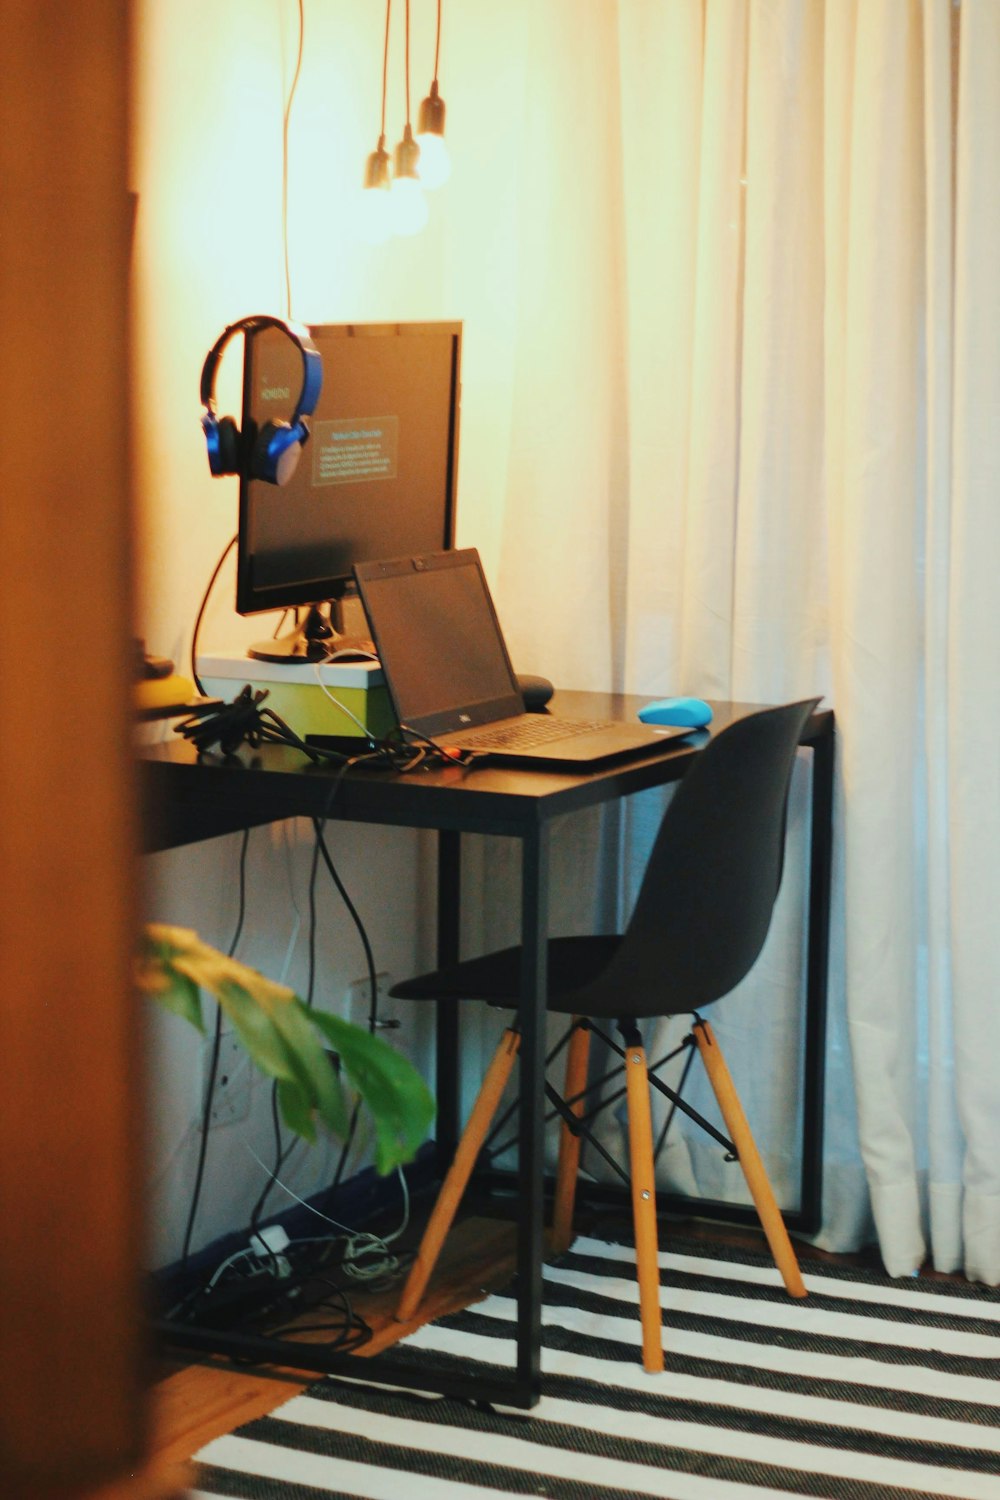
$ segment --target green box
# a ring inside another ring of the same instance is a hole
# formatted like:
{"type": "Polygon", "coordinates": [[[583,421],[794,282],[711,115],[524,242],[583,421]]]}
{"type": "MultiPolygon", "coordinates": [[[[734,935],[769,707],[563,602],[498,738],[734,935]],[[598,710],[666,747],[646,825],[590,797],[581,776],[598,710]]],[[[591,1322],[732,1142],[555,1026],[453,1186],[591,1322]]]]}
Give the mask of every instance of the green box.
{"type": "Polygon", "coordinates": [[[379,664],[370,662],[298,663],[291,665],[262,661],[245,656],[217,655],[199,658],[199,674],[207,694],[231,702],[246,684],[269,694],[264,704],[282,718],[297,735],[363,736],[362,725],[378,740],[396,725],[379,664]]]}

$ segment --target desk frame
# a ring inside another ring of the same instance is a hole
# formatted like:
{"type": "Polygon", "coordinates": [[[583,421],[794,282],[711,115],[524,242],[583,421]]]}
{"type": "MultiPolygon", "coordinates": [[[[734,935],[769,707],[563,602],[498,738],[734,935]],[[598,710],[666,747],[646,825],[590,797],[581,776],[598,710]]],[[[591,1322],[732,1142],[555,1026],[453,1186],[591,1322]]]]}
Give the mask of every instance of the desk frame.
{"type": "MultiPolygon", "coordinates": [[[[540,1396],[543,1229],[544,1042],[551,824],[555,816],[615,801],[680,779],[707,735],[692,742],[673,741],[662,755],[632,761],[587,775],[485,766],[469,774],[451,767],[408,777],[357,770],[344,776],[329,814],[331,819],[438,830],[438,961],[445,964],[459,957],[461,834],[471,832],[517,838],[521,845],[520,1079],[518,1137],[522,1212],[518,1215],[516,1352],[513,1370],[495,1378],[456,1381],[431,1370],[415,1378],[413,1368],[384,1351],[359,1367],[356,1355],[329,1353],[321,1345],[159,1321],[153,1328],[167,1344],[254,1361],[411,1387],[525,1407],[533,1406],[540,1396]]],[[[294,816],[320,816],[327,813],[333,769],[305,766],[299,753],[272,746],[234,762],[195,762],[187,745],[151,750],[144,756],[148,850],[176,847],[294,816]]],[[[803,1077],[802,1169],[799,1207],[784,1214],[788,1227],[808,1234],[819,1228],[822,1197],[823,1112],[834,758],[833,714],[828,711],[813,714],[800,741],[813,752],[803,1077]]],[[[449,1160],[459,1134],[458,1003],[437,1007],[438,1156],[449,1160]]],[[[551,708],[568,716],[632,719],[640,700],[613,695],[560,693],[551,708]]],[[[752,1208],[666,1194],[659,1207],[742,1222],[756,1222],[752,1208]]],[[[712,733],[752,711],[756,705],[716,704],[712,733]]],[[[621,1203],[620,1189],[581,1185],[580,1202],[621,1203]]]]}

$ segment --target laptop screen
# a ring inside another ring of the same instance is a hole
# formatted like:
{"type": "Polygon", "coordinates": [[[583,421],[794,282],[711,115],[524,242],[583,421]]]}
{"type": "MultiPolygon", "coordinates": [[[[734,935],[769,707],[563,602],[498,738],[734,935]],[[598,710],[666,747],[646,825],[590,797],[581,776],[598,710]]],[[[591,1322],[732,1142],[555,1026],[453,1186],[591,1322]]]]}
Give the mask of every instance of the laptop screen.
{"type": "Polygon", "coordinates": [[[461,550],[358,566],[356,576],[398,720],[431,734],[444,733],[524,711],[523,703],[511,668],[476,549],[461,550]]]}

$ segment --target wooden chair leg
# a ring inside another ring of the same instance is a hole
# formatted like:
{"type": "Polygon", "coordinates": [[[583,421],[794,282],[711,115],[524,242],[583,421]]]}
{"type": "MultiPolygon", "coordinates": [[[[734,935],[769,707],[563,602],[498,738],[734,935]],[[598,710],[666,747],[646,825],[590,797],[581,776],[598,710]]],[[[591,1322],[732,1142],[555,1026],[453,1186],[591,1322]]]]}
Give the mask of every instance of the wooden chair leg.
{"type": "Polygon", "coordinates": [[[520,1043],[519,1033],[507,1028],[488,1069],[428,1222],[395,1314],[397,1320],[408,1321],[414,1316],[459,1206],[470,1176],[510,1076],[520,1043]]]}
{"type": "MultiPolygon", "coordinates": [[[[559,1254],[569,1248],[573,1238],[573,1217],[581,1144],[580,1136],[574,1134],[564,1120],[561,1129],[553,1210],[552,1247],[554,1253],[559,1254]]],[[[568,1046],[564,1086],[564,1099],[571,1101],[586,1088],[590,1042],[590,1031],[586,1026],[578,1024],[580,1018],[573,1017],[574,1028],[568,1046]]],[[[584,1099],[577,1099],[569,1105],[571,1113],[578,1118],[583,1113],[584,1099]]]]}
{"type": "Polygon", "coordinates": [[[652,1373],[662,1372],[664,1367],[654,1175],[653,1138],[649,1086],[645,1052],[641,1045],[626,1045],[625,1054],[631,1184],[644,1369],[652,1373]]]}
{"type": "Polygon", "coordinates": [[[710,1025],[700,1018],[693,1027],[693,1033],[729,1134],[735,1146],[738,1158],[776,1265],[781,1274],[787,1291],[792,1297],[805,1298],[807,1294],[795,1253],[729,1071],[710,1025]]]}

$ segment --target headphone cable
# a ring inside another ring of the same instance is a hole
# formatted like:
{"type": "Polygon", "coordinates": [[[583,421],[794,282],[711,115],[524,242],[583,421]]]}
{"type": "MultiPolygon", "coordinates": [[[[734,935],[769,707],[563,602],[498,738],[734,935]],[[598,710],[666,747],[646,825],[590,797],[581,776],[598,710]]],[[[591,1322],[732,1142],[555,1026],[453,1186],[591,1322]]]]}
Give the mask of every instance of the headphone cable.
{"type": "Polygon", "coordinates": [[[196,618],[192,634],[191,651],[191,674],[197,690],[200,696],[207,697],[204,687],[197,670],[197,646],[200,629],[210,596],[219,574],[225,561],[238,539],[238,533],[232,537],[219,558],[204,593],[196,618]]]}

